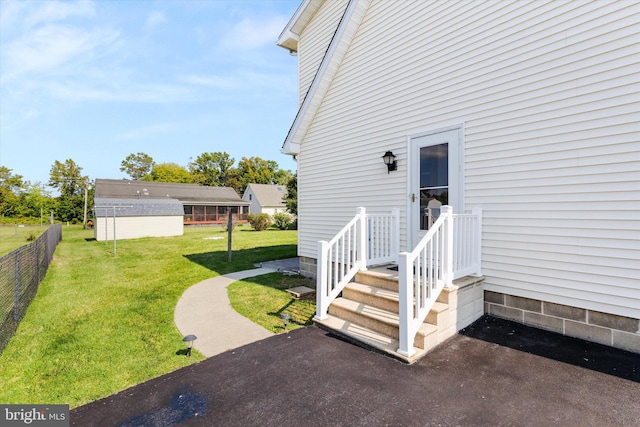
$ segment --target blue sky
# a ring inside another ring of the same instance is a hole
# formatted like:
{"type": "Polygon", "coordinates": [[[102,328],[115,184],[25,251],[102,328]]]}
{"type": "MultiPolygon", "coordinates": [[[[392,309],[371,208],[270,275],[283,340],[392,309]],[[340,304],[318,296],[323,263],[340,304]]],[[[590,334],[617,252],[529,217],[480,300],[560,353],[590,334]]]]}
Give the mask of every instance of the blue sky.
{"type": "Polygon", "coordinates": [[[131,153],[146,152],[158,163],[173,162],[185,166],[203,152],[225,151],[237,160],[253,156],[276,161],[282,169],[296,170],[295,161],[279,152],[297,107],[297,59],[275,44],[278,36],[299,5],[300,0],[164,0],[34,1],[0,0],[0,163],[29,181],[47,183],[54,160],[73,159],[90,178],[125,178],[125,174],[119,170],[121,162],[131,153]]]}

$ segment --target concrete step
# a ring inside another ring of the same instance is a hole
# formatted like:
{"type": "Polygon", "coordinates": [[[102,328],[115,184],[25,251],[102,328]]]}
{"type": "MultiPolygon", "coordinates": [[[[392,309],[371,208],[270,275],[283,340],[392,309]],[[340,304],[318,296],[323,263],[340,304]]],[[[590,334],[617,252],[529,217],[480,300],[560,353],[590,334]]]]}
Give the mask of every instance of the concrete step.
{"type": "Polygon", "coordinates": [[[389,269],[385,267],[380,267],[374,269],[358,272],[355,277],[355,281],[359,283],[374,286],[379,288],[391,290],[397,293],[398,291],[398,272],[389,269]]]}
{"type": "Polygon", "coordinates": [[[398,313],[398,305],[399,298],[398,293],[391,290],[357,282],[352,282],[347,284],[342,293],[342,297],[379,308],[395,313],[398,313]]]}
{"type": "MultiPolygon", "coordinates": [[[[354,282],[350,282],[341,293],[344,298],[395,313],[399,313],[399,297],[398,293],[387,289],[365,284],[354,282]]],[[[437,325],[449,326],[445,324],[448,319],[448,305],[440,302],[436,302],[424,322],[437,325]]]]}
{"type": "Polygon", "coordinates": [[[410,357],[399,354],[397,351],[399,344],[398,340],[376,331],[367,328],[352,322],[330,315],[327,319],[320,321],[316,320],[317,325],[345,338],[354,343],[380,351],[408,363],[412,363],[422,357],[428,350],[416,348],[416,353],[410,357]]]}
{"type": "MultiPolygon", "coordinates": [[[[399,318],[398,314],[393,312],[342,297],[337,299],[329,306],[329,314],[343,320],[377,332],[387,336],[392,339],[398,340],[399,334],[399,318]]],[[[423,323],[418,331],[414,340],[414,346],[422,349],[426,349],[431,347],[437,345],[438,341],[437,335],[438,331],[438,327],[432,324],[423,323]]]]}
{"type": "Polygon", "coordinates": [[[432,324],[440,327],[447,328],[449,327],[448,323],[449,317],[449,306],[444,303],[436,301],[430,311],[425,320],[425,324],[426,323],[432,324]]]}

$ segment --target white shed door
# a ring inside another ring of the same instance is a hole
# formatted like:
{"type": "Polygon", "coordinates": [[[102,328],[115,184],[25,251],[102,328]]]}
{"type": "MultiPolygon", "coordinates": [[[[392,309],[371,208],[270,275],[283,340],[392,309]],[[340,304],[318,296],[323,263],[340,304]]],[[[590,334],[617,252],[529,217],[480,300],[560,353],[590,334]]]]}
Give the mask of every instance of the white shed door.
{"type": "Polygon", "coordinates": [[[409,217],[410,233],[409,240],[411,247],[415,246],[438,217],[441,205],[451,205],[455,212],[463,211],[462,200],[462,151],[460,129],[455,129],[422,135],[409,138],[410,165],[409,172],[410,189],[409,194],[409,217]]]}

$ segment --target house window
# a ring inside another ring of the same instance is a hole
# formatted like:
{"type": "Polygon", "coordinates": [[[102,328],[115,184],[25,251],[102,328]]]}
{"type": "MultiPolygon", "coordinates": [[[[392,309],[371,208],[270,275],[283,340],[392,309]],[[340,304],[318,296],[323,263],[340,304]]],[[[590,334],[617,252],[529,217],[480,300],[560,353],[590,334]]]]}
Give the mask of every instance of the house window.
{"type": "Polygon", "coordinates": [[[252,201],[252,194],[249,194],[249,201],[252,201]]]}

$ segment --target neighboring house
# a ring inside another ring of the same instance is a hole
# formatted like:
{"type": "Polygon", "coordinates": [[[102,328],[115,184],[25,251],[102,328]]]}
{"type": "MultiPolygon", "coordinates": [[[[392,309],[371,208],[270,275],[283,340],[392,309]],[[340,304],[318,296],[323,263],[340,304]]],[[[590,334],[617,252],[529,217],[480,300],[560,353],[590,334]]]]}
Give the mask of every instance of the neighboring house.
{"type": "MultiPolygon", "coordinates": [[[[105,213],[109,213],[105,220],[113,222],[113,206],[133,206],[129,208],[116,207],[115,212],[116,218],[127,216],[132,231],[125,234],[126,229],[118,226],[121,219],[116,219],[116,228],[119,238],[134,238],[148,236],[182,235],[182,225],[225,224],[230,210],[239,222],[246,222],[248,203],[242,201],[234,189],[226,187],[209,187],[189,184],[103,179],[96,179],[95,194],[95,238],[101,241],[104,237],[104,229],[105,213]],[[179,227],[173,223],[180,223],[179,227]]],[[[110,230],[107,234],[107,239],[112,239],[110,230]]]]}
{"type": "Polygon", "coordinates": [[[249,213],[255,215],[263,213],[271,215],[280,212],[286,212],[286,205],[283,199],[287,192],[286,187],[280,185],[260,184],[249,184],[244,193],[242,199],[246,202],[251,203],[249,207],[249,213]]]}
{"type": "MultiPolygon", "coordinates": [[[[298,161],[298,218],[300,266],[315,277],[320,241],[329,241],[353,218],[358,206],[375,212],[398,210],[398,251],[411,252],[440,213],[439,204],[452,206],[454,214],[482,209],[481,272],[484,277],[484,311],[496,316],[640,353],[640,24],[640,3],[620,1],[572,2],[542,1],[459,1],[304,0],[282,33],[277,43],[298,56],[299,110],[281,150],[298,161]],[[389,151],[396,158],[389,168],[380,158],[389,151]]],[[[326,277],[339,263],[335,260],[317,272],[326,277]]],[[[395,253],[393,261],[405,259],[395,253]]]]}

